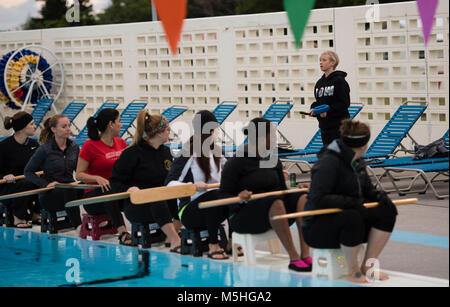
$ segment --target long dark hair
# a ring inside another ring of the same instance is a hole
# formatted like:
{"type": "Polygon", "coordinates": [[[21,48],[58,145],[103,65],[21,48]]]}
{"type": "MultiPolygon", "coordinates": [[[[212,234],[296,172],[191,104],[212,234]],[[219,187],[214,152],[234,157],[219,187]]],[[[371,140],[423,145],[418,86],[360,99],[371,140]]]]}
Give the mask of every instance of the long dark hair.
{"type": "Polygon", "coordinates": [[[99,112],[96,118],[90,117],[87,122],[88,136],[92,140],[100,140],[100,133],[105,132],[107,128],[109,123],[116,121],[119,116],[119,112],[115,109],[109,108],[105,108],[99,112]]]}
{"type": "MultiPolygon", "coordinates": [[[[197,163],[198,163],[200,168],[203,172],[205,176],[205,182],[210,181],[211,177],[210,156],[205,156],[202,149],[205,141],[209,138],[211,138],[211,134],[202,134],[200,135],[193,135],[189,140],[190,152],[193,156],[195,153],[197,163]],[[194,147],[194,138],[197,138],[200,137],[200,143],[201,145],[200,150],[200,154],[194,147]]],[[[214,154],[214,160],[217,170],[220,170],[221,155],[214,154]]],[[[212,141],[210,145],[211,152],[215,153],[215,145],[212,141]]]]}

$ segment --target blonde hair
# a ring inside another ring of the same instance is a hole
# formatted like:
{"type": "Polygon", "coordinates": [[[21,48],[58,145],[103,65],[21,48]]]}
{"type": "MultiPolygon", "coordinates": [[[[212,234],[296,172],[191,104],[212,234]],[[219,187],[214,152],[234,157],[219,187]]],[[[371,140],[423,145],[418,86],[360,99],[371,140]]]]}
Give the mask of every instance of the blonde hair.
{"type": "Polygon", "coordinates": [[[341,125],[340,128],[341,135],[354,136],[365,135],[370,134],[370,129],[368,125],[362,122],[349,119],[345,119],[347,120],[343,120],[341,125]]]}
{"type": "Polygon", "coordinates": [[[149,140],[154,131],[157,129],[160,123],[164,116],[158,114],[156,115],[150,115],[146,109],[142,109],[139,113],[137,117],[137,122],[136,131],[134,136],[133,141],[130,146],[134,146],[138,144],[142,139],[149,140]]]}
{"type": "Polygon", "coordinates": [[[52,126],[53,128],[57,126],[59,119],[67,117],[67,116],[61,114],[57,114],[52,117],[47,119],[44,123],[44,128],[41,132],[39,138],[39,142],[42,143],[46,143],[52,139],[54,135],[53,131],[51,130],[52,126]]]}
{"type": "Polygon", "coordinates": [[[331,50],[329,50],[324,52],[323,51],[322,55],[327,54],[329,56],[330,60],[331,61],[335,62],[335,66],[334,64],[333,69],[336,69],[340,62],[340,61],[339,57],[337,53],[331,50]]]}

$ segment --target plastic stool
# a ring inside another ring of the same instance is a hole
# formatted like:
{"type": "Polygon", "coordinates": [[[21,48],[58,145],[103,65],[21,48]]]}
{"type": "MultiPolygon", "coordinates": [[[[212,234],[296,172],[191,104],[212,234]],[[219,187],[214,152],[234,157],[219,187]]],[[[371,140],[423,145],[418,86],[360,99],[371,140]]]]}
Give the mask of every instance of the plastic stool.
{"type": "MultiPolygon", "coordinates": [[[[348,275],[348,266],[342,251],[342,249],[313,249],[313,269],[312,273],[313,277],[326,277],[327,279],[336,280],[343,276],[348,275]]],[[[358,259],[361,264],[365,255],[365,245],[362,245],[359,251],[358,259]]]]}
{"type": "Polygon", "coordinates": [[[101,215],[95,215],[83,214],[82,225],[80,234],[80,238],[85,239],[89,236],[95,241],[99,240],[102,235],[111,234],[116,234],[117,230],[112,224],[109,216],[105,214],[101,215]],[[108,222],[107,226],[103,227],[99,227],[101,223],[106,222],[104,221],[108,222]]]}
{"type": "Polygon", "coordinates": [[[48,232],[51,234],[56,234],[59,230],[67,228],[72,228],[73,226],[71,224],[67,214],[65,210],[63,211],[48,211],[42,208],[41,213],[41,232],[44,233],[48,232]]]}
{"type": "Polygon", "coordinates": [[[238,255],[237,250],[239,243],[242,247],[244,252],[244,263],[247,265],[255,265],[256,261],[255,248],[258,243],[268,241],[269,249],[272,254],[276,254],[281,252],[280,243],[277,235],[274,230],[270,230],[261,234],[241,234],[234,232],[232,236],[233,248],[233,262],[236,263],[238,259],[238,255]]]}
{"type": "Polygon", "coordinates": [[[143,249],[144,248],[151,248],[151,243],[157,243],[161,242],[165,240],[165,236],[160,229],[159,225],[156,223],[132,223],[132,230],[131,234],[132,240],[132,245],[135,246],[141,245],[143,249]]]}
{"type": "MultiPolygon", "coordinates": [[[[209,250],[208,242],[209,232],[205,229],[190,229],[183,228],[181,231],[181,254],[185,255],[190,254],[196,257],[202,257],[203,253],[209,250]],[[188,239],[192,242],[189,244],[188,239]]],[[[218,230],[219,234],[219,244],[221,248],[225,250],[228,242],[224,227],[223,225],[220,225],[218,230]]]]}
{"type": "Polygon", "coordinates": [[[14,224],[14,218],[12,213],[8,208],[7,206],[1,203],[0,204],[0,226],[4,225],[7,227],[12,227],[14,224]]]}

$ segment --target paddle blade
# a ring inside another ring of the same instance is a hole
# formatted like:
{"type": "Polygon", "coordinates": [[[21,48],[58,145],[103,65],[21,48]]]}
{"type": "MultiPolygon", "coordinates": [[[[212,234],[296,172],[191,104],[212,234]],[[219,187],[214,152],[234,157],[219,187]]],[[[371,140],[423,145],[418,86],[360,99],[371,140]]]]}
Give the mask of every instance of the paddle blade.
{"type": "Polygon", "coordinates": [[[195,184],[182,184],[184,185],[172,186],[168,186],[153,188],[145,189],[131,193],[130,198],[132,203],[137,205],[166,200],[187,197],[191,196],[195,194],[197,190],[195,184]]]}
{"type": "Polygon", "coordinates": [[[121,192],[123,193],[119,193],[88,198],[77,200],[71,201],[65,204],[66,209],[67,208],[74,207],[82,205],[86,205],[98,203],[105,203],[117,200],[125,199],[129,197],[131,193],[127,192],[121,192]]]}

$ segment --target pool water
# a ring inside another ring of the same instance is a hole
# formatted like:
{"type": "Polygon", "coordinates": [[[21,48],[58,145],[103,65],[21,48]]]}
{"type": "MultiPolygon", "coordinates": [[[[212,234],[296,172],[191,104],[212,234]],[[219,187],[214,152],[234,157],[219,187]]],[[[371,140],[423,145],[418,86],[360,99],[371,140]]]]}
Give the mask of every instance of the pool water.
{"type": "Polygon", "coordinates": [[[0,227],[0,286],[26,286],[30,287],[41,286],[103,286],[190,287],[300,287],[323,286],[354,286],[345,282],[324,280],[294,273],[282,272],[259,267],[251,267],[240,264],[210,260],[206,258],[197,258],[147,249],[142,249],[105,243],[39,233],[10,228],[0,227]]]}

